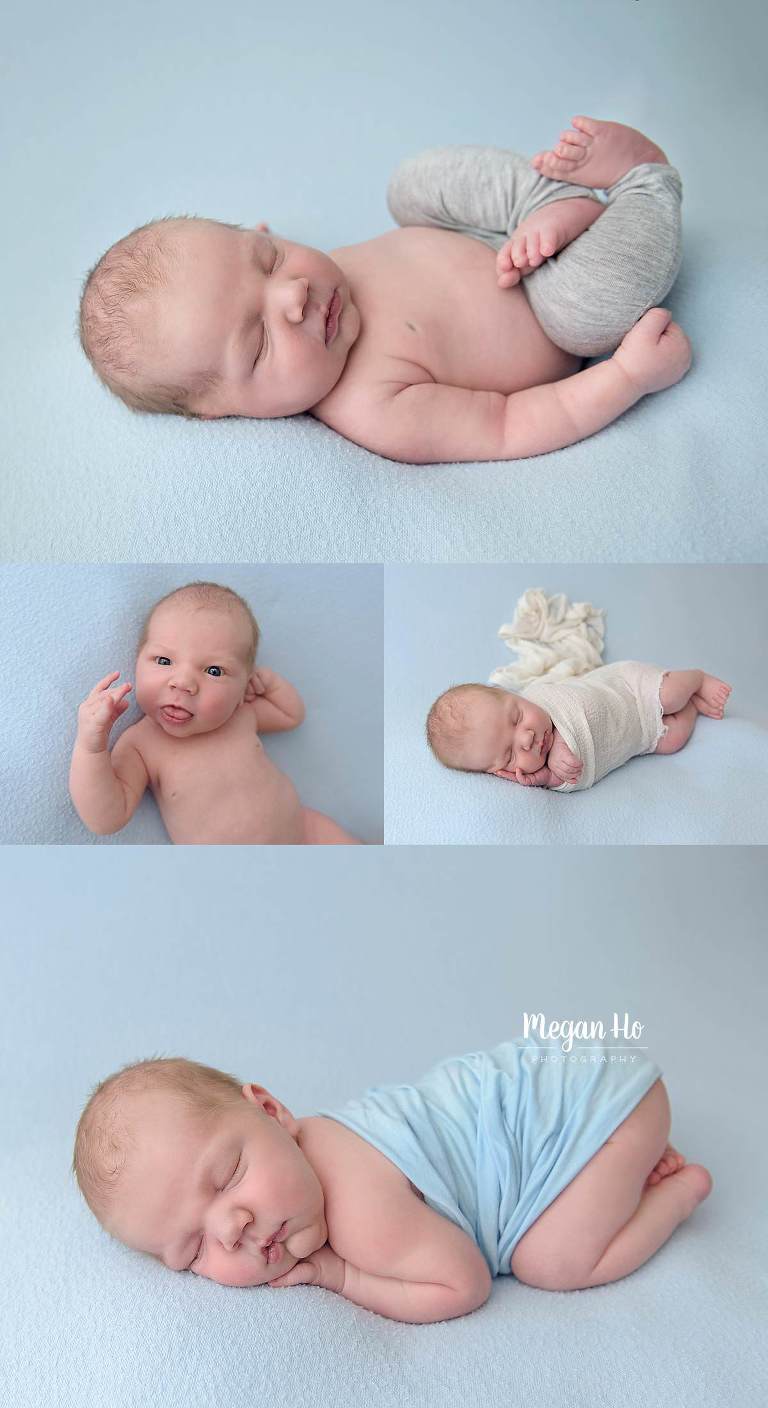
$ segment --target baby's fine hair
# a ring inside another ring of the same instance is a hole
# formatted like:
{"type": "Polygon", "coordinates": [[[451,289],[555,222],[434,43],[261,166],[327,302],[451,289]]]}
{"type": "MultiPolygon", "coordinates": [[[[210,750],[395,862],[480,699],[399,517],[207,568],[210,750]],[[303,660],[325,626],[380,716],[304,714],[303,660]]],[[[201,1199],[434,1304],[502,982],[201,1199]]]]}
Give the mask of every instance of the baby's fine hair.
{"type": "Polygon", "coordinates": [[[192,397],[213,389],[220,378],[203,370],[191,385],[150,384],[142,374],[142,314],[148,303],[168,286],[170,275],[183,258],[179,236],[188,224],[221,224],[236,231],[243,227],[187,215],[166,216],[138,227],[109,248],[87,275],[82,290],[79,315],[80,342],[88,360],[102,383],[134,411],[177,414],[197,419],[190,405],[192,397]]]}
{"type": "Polygon", "coordinates": [[[241,610],[246,616],[251,634],[251,646],[247,661],[249,669],[253,667],[260,638],[260,629],[247,601],[230,588],[211,582],[197,581],[173,590],[153,604],[143,623],[138,649],[142,649],[147,640],[150,621],[154,613],[161,605],[176,599],[189,604],[192,609],[215,609],[225,611],[241,610]]]}
{"type": "Polygon", "coordinates": [[[125,1096],[162,1091],[175,1095],[192,1115],[205,1118],[241,1098],[241,1083],[235,1075],[182,1058],[153,1057],[121,1068],[97,1085],[90,1095],[77,1126],[72,1168],[85,1201],[101,1223],[107,1220],[116,1197],[125,1163],[137,1139],[125,1096]]]}
{"type": "Polygon", "coordinates": [[[469,720],[469,707],[472,697],[481,694],[497,695],[499,691],[494,687],[476,683],[464,683],[450,688],[438,697],[430,708],[426,723],[426,737],[432,752],[443,765],[453,770],[464,771],[474,771],[462,767],[456,760],[461,744],[467,737],[470,729],[469,720]]]}

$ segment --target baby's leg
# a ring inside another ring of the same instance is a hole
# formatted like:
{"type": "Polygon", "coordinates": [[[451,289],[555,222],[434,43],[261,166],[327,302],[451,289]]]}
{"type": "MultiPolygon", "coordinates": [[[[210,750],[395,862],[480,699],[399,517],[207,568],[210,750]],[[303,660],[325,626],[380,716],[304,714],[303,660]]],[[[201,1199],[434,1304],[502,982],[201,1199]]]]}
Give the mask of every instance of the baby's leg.
{"type": "Polygon", "coordinates": [[[314,845],[322,845],[363,844],[347,833],[329,817],[315,810],[304,807],[303,811],[305,830],[305,844],[314,845]]]}
{"type": "Polygon", "coordinates": [[[540,324],[557,345],[577,355],[591,357],[614,351],[625,335],[644,313],[662,301],[675,279],[681,259],[680,224],[681,181],[678,174],[667,162],[664,153],[642,134],[618,124],[579,117],[570,142],[562,142],[551,152],[538,155],[536,168],[549,175],[569,173],[586,186],[607,184],[608,203],[600,216],[556,258],[544,263],[525,280],[525,292],[540,324]]]}
{"type": "Polygon", "coordinates": [[[697,711],[710,717],[719,719],[723,717],[725,705],[731,692],[731,687],[723,681],[700,670],[666,672],[662,681],[659,695],[663,713],[675,713],[692,701],[697,711]]]}
{"type": "Polygon", "coordinates": [[[537,212],[555,203],[564,232],[559,248],[606,208],[590,187],[555,181],[535,170],[526,157],[505,149],[477,146],[454,146],[430,149],[404,161],[397,167],[388,185],[387,200],[391,214],[400,226],[433,226],[474,237],[498,251],[518,227],[537,212]],[[575,226],[569,213],[571,206],[580,208],[575,226]]]}
{"type": "Polygon", "coordinates": [[[651,1186],[648,1180],[665,1158],[670,1122],[669,1102],[663,1082],[659,1079],[626,1120],[521,1239],[512,1257],[511,1268],[517,1278],[541,1289],[561,1290],[580,1289],[620,1279],[644,1263],[711,1191],[712,1181],[706,1169],[698,1165],[683,1166],[651,1186]]]}
{"type": "Polygon", "coordinates": [[[666,726],[667,731],[658,743],[653,751],[658,755],[671,754],[681,750],[689,739],[694,729],[698,715],[695,705],[690,700],[680,711],[663,714],[663,722],[666,726]]]}

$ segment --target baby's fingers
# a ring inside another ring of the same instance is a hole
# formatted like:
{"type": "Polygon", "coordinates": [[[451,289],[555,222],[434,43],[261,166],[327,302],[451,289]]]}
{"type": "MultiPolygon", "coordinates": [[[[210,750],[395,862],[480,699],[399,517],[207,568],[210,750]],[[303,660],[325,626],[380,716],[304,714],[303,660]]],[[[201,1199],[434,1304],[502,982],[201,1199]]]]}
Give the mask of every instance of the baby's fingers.
{"type": "Polygon", "coordinates": [[[272,1280],[268,1284],[273,1287],[288,1287],[300,1284],[314,1283],[315,1277],[315,1268],[311,1262],[299,1262],[285,1274],[272,1280]]]}
{"type": "Polygon", "coordinates": [[[113,671],[97,683],[90,692],[89,697],[94,698],[99,694],[107,690],[112,683],[119,678],[120,671],[113,671]]]}

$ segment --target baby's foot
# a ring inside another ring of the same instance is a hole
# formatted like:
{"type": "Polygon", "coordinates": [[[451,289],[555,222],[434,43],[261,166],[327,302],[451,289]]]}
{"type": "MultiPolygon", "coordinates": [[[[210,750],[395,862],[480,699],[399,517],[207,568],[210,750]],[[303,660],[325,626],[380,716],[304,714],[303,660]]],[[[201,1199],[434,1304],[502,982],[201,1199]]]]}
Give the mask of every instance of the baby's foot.
{"type": "Polygon", "coordinates": [[[667,1145],[664,1153],[649,1175],[646,1181],[648,1186],[653,1186],[658,1183],[664,1178],[676,1173],[685,1165],[685,1157],[671,1145],[667,1145]]]}
{"type": "Polygon", "coordinates": [[[704,675],[700,689],[696,694],[692,696],[692,700],[698,712],[710,717],[718,719],[723,718],[725,705],[731,692],[731,686],[713,676],[704,675]]]}
{"type": "Polygon", "coordinates": [[[613,185],[627,172],[637,166],[646,163],[668,164],[666,154],[640,132],[622,124],[578,116],[573,118],[573,129],[562,133],[559,143],[551,150],[546,150],[533,157],[531,164],[542,174],[552,179],[604,189],[613,185]]]}
{"type": "Polygon", "coordinates": [[[553,202],[528,216],[515,230],[510,238],[497,254],[496,269],[499,286],[503,288],[515,286],[521,278],[530,273],[580,235],[595,221],[605,208],[597,199],[573,197],[553,202]]]}
{"type": "Polygon", "coordinates": [[[708,1197],[712,1190],[713,1182],[708,1170],[703,1165],[693,1164],[680,1168],[664,1186],[677,1188],[683,1204],[686,1216],[690,1215],[700,1203],[708,1197]]]}

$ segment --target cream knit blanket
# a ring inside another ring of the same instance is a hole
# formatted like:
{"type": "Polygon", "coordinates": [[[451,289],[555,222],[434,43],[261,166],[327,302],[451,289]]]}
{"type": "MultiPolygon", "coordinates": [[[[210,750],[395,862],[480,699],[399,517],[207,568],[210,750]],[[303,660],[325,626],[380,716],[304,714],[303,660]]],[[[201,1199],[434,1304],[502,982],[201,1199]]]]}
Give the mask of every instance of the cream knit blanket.
{"type": "Polygon", "coordinates": [[[664,671],[655,666],[632,661],[603,665],[604,612],[588,603],[571,603],[563,594],[548,597],[541,589],[530,589],[519,600],[512,623],[501,627],[499,635],[519,657],[517,664],[500,667],[491,674],[489,683],[522,693],[547,712],[567,745],[584,765],[579,784],[562,784],[558,791],[584,790],[635,755],[652,752],[665,732],[659,694],[664,671]]]}

